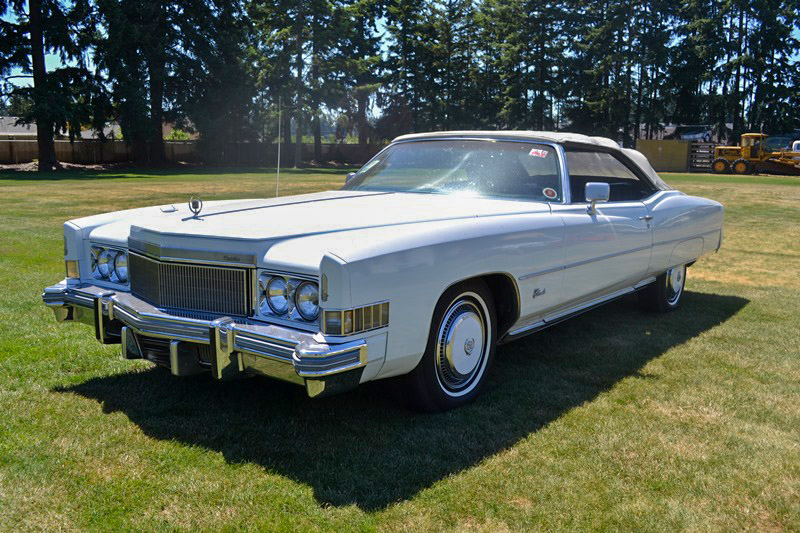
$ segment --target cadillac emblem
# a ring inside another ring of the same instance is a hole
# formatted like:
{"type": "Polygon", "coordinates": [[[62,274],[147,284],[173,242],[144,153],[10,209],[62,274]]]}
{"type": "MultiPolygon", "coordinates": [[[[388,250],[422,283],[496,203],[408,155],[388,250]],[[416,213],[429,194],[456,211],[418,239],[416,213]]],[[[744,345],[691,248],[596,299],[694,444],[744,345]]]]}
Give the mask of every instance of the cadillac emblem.
{"type": "Polygon", "coordinates": [[[475,342],[474,338],[469,338],[465,341],[464,350],[467,356],[471,355],[472,351],[474,350],[475,342]]]}
{"type": "Polygon", "coordinates": [[[194,217],[197,217],[202,210],[203,206],[203,203],[201,199],[196,197],[192,197],[189,201],[189,207],[190,211],[194,214],[194,217]]]}

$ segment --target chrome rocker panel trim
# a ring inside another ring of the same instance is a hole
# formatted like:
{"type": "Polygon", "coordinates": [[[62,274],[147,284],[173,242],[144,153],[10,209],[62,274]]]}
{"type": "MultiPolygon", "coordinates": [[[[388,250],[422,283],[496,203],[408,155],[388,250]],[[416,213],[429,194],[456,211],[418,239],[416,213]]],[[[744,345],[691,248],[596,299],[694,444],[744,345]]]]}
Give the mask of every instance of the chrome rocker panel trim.
{"type": "Polygon", "coordinates": [[[177,375],[185,375],[185,363],[181,369],[177,365],[180,343],[192,343],[211,346],[211,373],[217,379],[226,379],[246,372],[260,374],[305,386],[310,397],[318,397],[340,392],[357,386],[367,361],[367,344],[365,340],[357,340],[339,344],[326,344],[318,342],[311,333],[282,326],[258,323],[242,319],[235,320],[229,317],[205,317],[200,314],[161,310],[125,292],[116,293],[105,288],[64,282],[44,289],[43,302],[53,310],[58,321],[79,321],[94,326],[98,340],[106,344],[123,343],[123,356],[127,356],[132,344],[128,337],[129,331],[142,336],[170,340],[171,371],[177,375]],[[107,327],[114,320],[123,325],[119,336],[109,336],[107,327]]]}
{"type": "Polygon", "coordinates": [[[652,276],[641,281],[632,287],[624,288],[569,308],[564,309],[546,316],[542,320],[513,329],[508,332],[500,339],[499,343],[504,344],[542,330],[594,309],[612,301],[619,299],[643,288],[656,281],[656,277],[652,276]]]}

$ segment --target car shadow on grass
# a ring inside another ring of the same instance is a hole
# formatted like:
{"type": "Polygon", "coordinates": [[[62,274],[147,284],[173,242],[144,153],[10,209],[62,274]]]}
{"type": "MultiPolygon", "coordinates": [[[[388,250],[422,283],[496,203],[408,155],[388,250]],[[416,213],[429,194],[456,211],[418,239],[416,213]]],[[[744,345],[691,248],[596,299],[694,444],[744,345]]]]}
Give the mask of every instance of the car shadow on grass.
{"type": "Polygon", "coordinates": [[[402,407],[392,382],[376,381],[344,395],[321,400],[309,400],[301,387],[261,378],[216,384],[209,377],[175,378],[161,369],[103,377],[58,390],[98,400],[106,413],[120,411],[152,438],[181,442],[220,452],[231,463],[249,462],[312,487],[320,505],[354,505],[371,511],[411,497],[442,478],[468,468],[518,442],[570,410],[587,403],[625,377],[638,375],[647,362],[729,319],[749,302],[739,297],[687,292],[681,310],[667,314],[641,314],[631,298],[615,303],[501,348],[489,383],[479,400],[466,407],[440,415],[419,415],[402,407]]]}

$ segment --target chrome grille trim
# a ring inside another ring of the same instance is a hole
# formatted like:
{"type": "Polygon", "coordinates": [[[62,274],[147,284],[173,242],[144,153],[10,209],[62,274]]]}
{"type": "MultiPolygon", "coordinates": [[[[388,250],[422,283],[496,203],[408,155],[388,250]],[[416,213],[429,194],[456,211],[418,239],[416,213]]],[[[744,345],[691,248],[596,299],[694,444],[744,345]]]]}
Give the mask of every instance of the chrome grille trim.
{"type": "Polygon", "coordinates": [[[132,294],[160,308],[168,308],[203,312],[216,315],[237,316],[248,316],[252,314],[252,269],[158,261],[133,252],[129,256],[129,270],[132,294]]]}

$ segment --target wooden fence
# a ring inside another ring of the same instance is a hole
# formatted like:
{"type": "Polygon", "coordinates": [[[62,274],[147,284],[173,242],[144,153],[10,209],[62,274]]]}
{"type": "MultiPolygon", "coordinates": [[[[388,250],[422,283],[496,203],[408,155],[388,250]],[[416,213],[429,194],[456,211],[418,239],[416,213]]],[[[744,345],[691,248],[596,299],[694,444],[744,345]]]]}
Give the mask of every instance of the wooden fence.
{"type": "MultiPolygon", "coordinates": [[[[194,141],[164,141],[165,157],[168,162],[200,162],[229,166],[274,166],[277,162],[278,144],[264,143],[226,143],[213,150],[204,149],[194,141]]],[[[132,148],[122,141],[105,141],[81,139],[73,142],[62,140],[55,141],[56,157],[61,162],[83,164],[95,164],[122,163],[132,161],[132,148]]],[[[344,164],[363,164],[383,148],[383,145],[323,144],[321,162],[334,162],[344,164]]],[[[0,139],[0,163],[6,164],[28,163],[38,158],[38,147],[35,139],[28,140],[0,139]]],[[[281,166],[289,166],[294,160],[294,144],[281,145],[281,166]]],[[[310,161],[314,155],[314,144],[304,144],[302,148],[303,160],[310,161]]]]}

